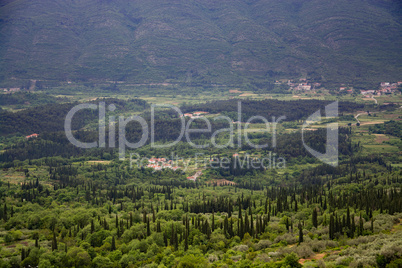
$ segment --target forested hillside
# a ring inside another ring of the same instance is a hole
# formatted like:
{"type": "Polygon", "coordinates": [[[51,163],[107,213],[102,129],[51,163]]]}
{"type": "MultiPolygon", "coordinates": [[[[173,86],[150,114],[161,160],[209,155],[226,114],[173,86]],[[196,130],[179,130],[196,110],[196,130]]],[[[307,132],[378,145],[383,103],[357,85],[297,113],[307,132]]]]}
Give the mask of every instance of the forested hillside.
{"type": "Polygon", "coordinates": [[[287,268],[291,267],[332,268],[400,268],[402,262],[402,0],[25,0],[0,0],[0,268],[287,268]]]}
{"type": "Polygon", "coordinates": [[[344,83],[365,83],[374,85],[383,80],[399,81],[401,70],[401,2],[394,0],[347,1],[313,0],[304,1],[292,0],[278,1],[272,0],[216,2],[207,0],[191,1],[180,0],[172,2],[154,0],[150,1],[94,0],[72,1],[57,0],[17,1],[7,0],[0,3],[0,80],[21,79],[54,80],[65,81],[112,80],[131,81],[139,83],[162,82],[178,82],[192,85],[221,83],[229,85],[268,82],[280,77],[291,77],[308,76],[318,81],[344,83]]]}

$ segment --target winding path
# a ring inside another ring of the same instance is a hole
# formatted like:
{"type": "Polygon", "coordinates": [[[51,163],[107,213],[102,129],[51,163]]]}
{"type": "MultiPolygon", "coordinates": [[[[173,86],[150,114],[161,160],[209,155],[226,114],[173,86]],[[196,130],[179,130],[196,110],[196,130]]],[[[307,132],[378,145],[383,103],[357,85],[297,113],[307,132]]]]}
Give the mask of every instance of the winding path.
{"type": "Polygon", "coordinates": [[[355,116],[355,118],[358,124],[359,123],[360,125],[360,121],[358,119],[359,116],[363,114],[366,114],[366,112],[362,113],[360,113],[355,116]]]}

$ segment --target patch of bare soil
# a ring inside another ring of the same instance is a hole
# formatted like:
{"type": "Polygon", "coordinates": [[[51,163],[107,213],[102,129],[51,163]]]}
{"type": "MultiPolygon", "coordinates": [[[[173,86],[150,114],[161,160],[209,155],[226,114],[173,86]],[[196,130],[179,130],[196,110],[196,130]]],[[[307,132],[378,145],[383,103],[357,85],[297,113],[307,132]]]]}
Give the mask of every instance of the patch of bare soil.
{"type": "Polygon", "coordinates": [[[390,138],[383,134],[372,134],[376,136],[375,141],[377,143],[383,143],[384,141],[388,141],[389,139],[390,138]]]}
{"type": "Polygon", "coordinates": [[[314,260],[318,260],[323,259],[326,254],[324,253],[318,253],[320,254],[316,254],[309,258],[303,259],[304,258],[299,259],[299,263],[302,264],[304,264],[304,262],[314,260]]]}
{"type": "Polygon", "coordinates": [[[364,122],[360,123],[361,127],[362,125],[366,125],[381,124],[385,122],[383,121],[372,121],[370,122],[364,122]]]}
{"type": "Polygon", "coordinates": [[[224,179],[215,179],[217,180],[213,180],[206,182],[209,184],[218,185],[216,186],[231,185],[236,185],[236,183],[235,182],[224,179]]]}
{"type": "Polygon", "coordinates": [[[312,256],[308,258],[304,259],[303,258],[299,259],[299,263],[302,264],[303,264],[308,261],[314,260],[318,260],[322,259],[328,254],[336,254],[340,252],[341,251],[334,251],[325,253],[319,253],[315,254],[312,256]]]}
{"type": "Polygon", "coordinates": [[[103,160],[98,160],[94,161],[87,161],[87,163],[94,164],[107,164],[111,163],[111,161],[103,160]]]}

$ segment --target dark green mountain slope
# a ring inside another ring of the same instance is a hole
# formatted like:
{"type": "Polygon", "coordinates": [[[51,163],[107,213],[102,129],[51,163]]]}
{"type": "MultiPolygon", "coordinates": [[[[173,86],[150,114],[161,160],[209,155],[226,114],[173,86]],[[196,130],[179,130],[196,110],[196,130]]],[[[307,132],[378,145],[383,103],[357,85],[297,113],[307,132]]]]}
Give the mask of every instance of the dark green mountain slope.
{"type": "Polygon", "coordinates": [[[236,84],[254,81],[262,82],[279,77],[288,77],[304,75],[331,82],[358,82],[367,81],[376,83],[382,80],[396,80],[402,78],[401,55],[402,40],[401,31],[401,3],[396,0],[333,0],[244,0],[222,1],[205,0],[193,1],[186,0],[164,1],[153,0],[143,1],[101,0],[3,0],[0,4],[0,79],[4,81],[11,79],[100,80],[122,80],[143,83],[170,81],[207,84],[214,83],[236,84]]]}

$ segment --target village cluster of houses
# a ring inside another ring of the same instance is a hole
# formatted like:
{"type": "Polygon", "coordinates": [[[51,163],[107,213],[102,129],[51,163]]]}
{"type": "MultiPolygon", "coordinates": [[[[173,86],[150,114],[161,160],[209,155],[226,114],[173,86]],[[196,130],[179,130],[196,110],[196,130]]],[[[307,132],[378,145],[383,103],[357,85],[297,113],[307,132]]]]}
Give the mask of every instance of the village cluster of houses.
{"type": "MultiPolygon", "coordinates": [[[[290,90],[305,91],[315,90],[315,89],[320,87],[322,85],[319,83],[312,83],[306,79],[302,78],[297,82],[293,82],[292,80],[288,80],[287,84],[290,88],[290,90]]],[[[278,82],[279,81],[275,82],[278,83],[278,82]]]]}
{"type": "Polygon", "coordinates": [[[196,112],[190,113],[186,113],[182,116],[186,117],[193,118],[199,118],[206,114],[208,114],[208,112],[200,111],[196,112]]]}
{"type": "MultiPolygon", "coordinates": [[[[289,80],[288,79],[287,85],[291,88],[288,90],[304,91],[308,91],[317,89],[321,87],[321,83],[315,83],[303,78],[302,78],[297,81],[289,80]]],[[[364,95],[381,95],[394,93],[402,83],[402,82],[397,82],[393,83],[387,82],[382,82],[379,89],[373,90],[361,90],[361,94],[364,95]]],[[[345,92],[349,94],[351,94],[354,92],[353,87],[342,86],[338,88],[339,92],[345,92]]],[[[277,81],[274,83],[278,85],[283,83],[284,82],[277,81]]]]}
{"type": "Polygon", "coordinates": [[[340,87],[339,90],[341,92],[345,91],[350,94],[354,93],[353,92],[353,87],[340,87]]]}
{"type": "MultiPolygon", "coordinates": [[[[151,158],[148,160],[148,164],[147,167],[156,170],[169,169],[176,170],[181,168],[178,166],[173,166],[173,162],[172,160],[168,160],[165,158],[151,158]]],[[[203,172],[199,171],[192,176],[187,177],[187,179],[192,181],[196,181],[198,177],[199,177],[203,174],[201,173],[203,172]]]]}
{"type": "Polygon", "coordinates": [[[397,89],[401,84],[402,86],[402,81],[394,83],[387,82],[383,82],[380,84],[380,88],[376,90],[361,90],[361,94],[364,95],[380,95],[391,94],[397,91],[397,89]]]}
{"type": "Polygon", "coordinates": [[[0,91],[2,91],[6,93],[13,93],[18,92],[22,89],[18,88],[1,88],[0,91]]]}
{"type": "Polygon", "coordinates": [[[192,181],[196,181],[198,177],[199,177],[203,174],[201,173],[203,172],[199,171],[197,172],[192,176],[187,177],[187,179],[192,181]]]}
{"type": "Polygon", "coordinates": [[[29,135],[25,137],[26,139],[35,138],[39,136],[39,135],[35,133],[30,135],[29,135]]]}
{"type": "Polygon", "coordinates": [[[155,170],[169,169],[176,170],[181,168],[177,166],[173,166],[173,161],[171,160],[167,160],[164,158],[152,158],[148,160],[149,165],[148,163],[147,167],[150,168],[151,168],[155,170]]]}

